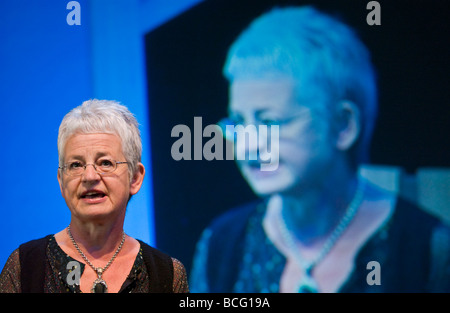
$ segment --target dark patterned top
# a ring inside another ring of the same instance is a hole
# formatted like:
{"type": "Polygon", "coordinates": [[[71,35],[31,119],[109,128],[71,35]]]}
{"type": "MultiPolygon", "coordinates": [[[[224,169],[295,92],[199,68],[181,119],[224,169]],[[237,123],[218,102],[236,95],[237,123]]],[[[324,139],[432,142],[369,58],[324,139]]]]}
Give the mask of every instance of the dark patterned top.
{"type": "MultiPolygon", "coordinates": [[[[69,271],[66,267],[69,262],[76,260],[72,258],[63,251],[56,242],[53,235],[49,241],[47,247],[47,260],[45,268],[44,293],[82,293],[78,285],[69,285],[66,278],[68,277],[69,271]]],[[[144,293],[149,292],[150,280],[143,256],[143,252],[141,247],[130,272],[122,285],[119,293],[144,293]]],[[[5,293],[21,293],[19,249],[16,249],[9,257],[0,275],[0,292],[5,293]]],[[[178,293],[189,292],[186,272],[182,263],[176,259],[172,257],[173,267],[173,292],[178,293]]],[[[85,264],[77,261],[81,267],[81,276],[85,268],[85,264]]]]}
{"type": "MultiPolygon", "coordinates": [[[[397,202],[396,209],[390,220],[373,235],[360,250],[354,261],[355,265],[354,270],[338,291],[343,293],[404,292],[450,292],[450,228],[434,217],[426,213],[414,205],[400,198],[397,202]],[[367,266],[369,261],[378,261],[382,269],[382,285],[369,285],[367,281],[367,266]]],[[[280,278],[286,263],[286,258],[274,245],[264,231],[262,223],[267,205],[263,202],[255,202],[227,212],[213,221],[211,225],[204,231],[197,245],[193,268],[190,275],[190,292],[203,292],[226,293],[231,292],[262,293],[279,292],[280,278]]]]}

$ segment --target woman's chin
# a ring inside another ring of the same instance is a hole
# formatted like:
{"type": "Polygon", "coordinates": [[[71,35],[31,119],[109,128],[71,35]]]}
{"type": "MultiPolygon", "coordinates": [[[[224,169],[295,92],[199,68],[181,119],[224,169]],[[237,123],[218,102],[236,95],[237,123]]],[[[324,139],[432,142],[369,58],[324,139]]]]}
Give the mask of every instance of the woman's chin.
{"type": "Polygon", "coordinates": [[[110,206],[105,206],[103,202],[103,204],[87,205],[83,205],[75,210],[74,216],[84,221],[90,221],[94,222],[105,221],[111,219],[118,214],[115,209],[114,211],[110,206]]]}
{"type": "Polygon", "coordinates": [[[281,166],[275,171],[262,171],[259,169],[248,167],[242,167],[242,172],[244,177],[249,185],[255,193],[259,196],[267,196],[272,194],[281,193],[292,188],[295,183],[294,175],[285,168],[281,166]]]}

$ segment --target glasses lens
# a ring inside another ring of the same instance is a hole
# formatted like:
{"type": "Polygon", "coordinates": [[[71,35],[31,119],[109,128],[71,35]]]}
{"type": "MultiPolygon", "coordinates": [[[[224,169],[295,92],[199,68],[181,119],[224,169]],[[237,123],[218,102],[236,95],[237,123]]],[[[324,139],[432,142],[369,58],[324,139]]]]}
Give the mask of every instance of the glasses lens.
{"type": "Polygon", "coordinates": [[[84,167],[82,163],[78,161],[74,161],[67,164],[66,165],[65,170],[68,175],[73,176],[81,175],[83,173],[84,169],[84,167]]]}
{"type": "Polygon", "coordinates": [[[220,128],[225,139],[230,140],[234,140],[234,136],[235,136],[234,132],[234,128],[236,125],[237,124],[236,121],[235,121],[230,118],[222,118],[218,123],[219,128],[220,128]],[[232,127],[228,129],[227,130],[227,126],[232,127]]]}
{"type": "Polygon", "coordinates": [[[102,173],[108,173],[114,171],[116,167],[116,163],[112,160],[108,159],[100,159],[99,161],[98,159],[96,166],[97,172],[102,173]]]}

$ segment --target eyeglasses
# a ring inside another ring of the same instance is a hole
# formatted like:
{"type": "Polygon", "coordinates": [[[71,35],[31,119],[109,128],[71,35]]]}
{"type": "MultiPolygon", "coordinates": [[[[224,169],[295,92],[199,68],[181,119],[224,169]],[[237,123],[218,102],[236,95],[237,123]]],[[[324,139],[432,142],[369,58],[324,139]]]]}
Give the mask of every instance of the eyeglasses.
{"type": "Polygon", "coordinates": [[[111,173],[115,171],[118,165],[123,164],[127,164],[130,162],[119,162],[114,160],[106,159],[98,159],[95,164],[84,164],[80,161],[74,161],[67,163],[60,167],[57,167],[60,169],[66,174],[73,177],[82,175],[86,169],[87,165],[92,165],[97,173],[101,175],[111,173]]]}

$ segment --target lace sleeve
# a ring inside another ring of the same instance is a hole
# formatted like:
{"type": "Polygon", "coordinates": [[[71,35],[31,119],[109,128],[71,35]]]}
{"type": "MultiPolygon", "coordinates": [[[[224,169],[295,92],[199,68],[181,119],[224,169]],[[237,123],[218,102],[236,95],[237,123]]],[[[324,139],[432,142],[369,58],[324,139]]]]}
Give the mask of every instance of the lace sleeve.
{"type": "Polygon", "coordinates": [[[176,293],[189,293],[189,288],[187,278],[187,274],[184,265],[178,260],[174,258],[172,258],[173,266],[174,270],[173,285],[173,292],[176,293]]]}
{"type": "Polygon", "coordinates": [[[430,280],[430,292],[441,293],[450,293],[450,227],[442,223],[438,226],[434,228],[431,239],[431,260],[432,260],[430,280]]]}
{"type": "Polygon", "coordinates": [[[9,257],[0,275],[0,293],[21,293],[20,278],[20,268],[19,251],[17,248],[9,257]]]}
{"type": "Polygon", "coordinates": [[[203,231],[203,232],[197,244],[193,262],[193,267],[190,274],[190,282],[191,292],[196,293],[206,293],[210,292],[207,278],[208,258],[210,239],[212,232],[209,228],[203,231]]]}

